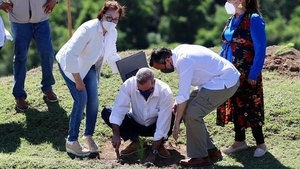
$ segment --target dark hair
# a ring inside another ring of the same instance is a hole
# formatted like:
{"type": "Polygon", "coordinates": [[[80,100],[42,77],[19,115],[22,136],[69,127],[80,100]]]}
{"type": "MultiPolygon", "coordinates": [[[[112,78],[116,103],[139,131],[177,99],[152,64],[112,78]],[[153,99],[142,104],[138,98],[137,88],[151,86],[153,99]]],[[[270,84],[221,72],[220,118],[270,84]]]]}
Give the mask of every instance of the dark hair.
{"type": "Polygon", "coordinates": [[[110,9],[113,9],[118,11],[120,16],[120,18],[125,16],[125,6],[121,6],[117,1],[111,0],[113,1],[106,1],[103,6],[98,15],[97,17],[100,21],[102,19],[104,14],[110,9]]]}
{"type": "Polygon", "coordinates": [[[172,56],[172,52],[171,49],[164,47],[157,47],[152,50],[150,61],[150,66],[153,67],[153,64],[154,62],[158,64],[165,64],[165,59],[170,57],[172,56]]]}
{"type": "Polygon", "coordinates": [[[246,0],[246,8],[247,12],[252,13],[250,14],[255,13],[259,14],[262,18],[262,13],[261,13],[259,4],[258,0],[246,0]]]}

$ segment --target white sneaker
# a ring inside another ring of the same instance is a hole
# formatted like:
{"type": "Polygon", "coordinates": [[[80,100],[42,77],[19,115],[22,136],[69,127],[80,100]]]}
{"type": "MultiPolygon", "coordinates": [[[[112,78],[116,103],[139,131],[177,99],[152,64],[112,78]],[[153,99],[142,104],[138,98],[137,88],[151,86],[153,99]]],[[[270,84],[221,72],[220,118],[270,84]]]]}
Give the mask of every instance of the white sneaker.
{"type": "Polygon", "coordinates": [[[222,151],[226,154],[230,154],[241,151],[242,150],[249,148],[248,147],[246,142],[243,143],[243,144],[239,146],[234,148],[235,147],[231,146],[228,148],[222,151]]]}
{"type": "Polygon", "coordinates": [[[256,148],[256,149],[254,153],[254,157],[262,157],[264,154],[265,156],[265,154],[267,151],[267,146],[265,146],[265,149],[260,148],[256,148]]]}

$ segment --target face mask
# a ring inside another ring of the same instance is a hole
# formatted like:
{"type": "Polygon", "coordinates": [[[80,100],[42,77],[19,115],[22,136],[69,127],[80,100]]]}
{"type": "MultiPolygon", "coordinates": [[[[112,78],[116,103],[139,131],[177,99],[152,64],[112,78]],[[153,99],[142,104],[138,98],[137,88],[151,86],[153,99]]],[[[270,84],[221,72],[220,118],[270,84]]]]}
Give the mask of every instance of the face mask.
{"type": "Polygon", "coordinates": [[[114,28],[115,30],[116,24],[115,23],[106,21],[104,21],[102,22],[104,29],[105,27],[105,30],[109,32],[113,30],[114,28]]]}
{"type": "Polygon", "coordinates": [[[231,15],[231,14],[235,14],[236,13],[234,5],[228,2],[226,2],[225,5],[226,12],[231,15]]]}
{"type": "Polygon", "coordinates": [[[143,91],[139,90],[140,94],[147,100],[148,98],[154,90],[154,87],[151,87],[149,90],[145,91],[143,91]]]}
{"type": "Polygon", "coordinates": [[[171,64],[172,69],[171,67],[170,69],[165,67],[164,69],[161,69],[161,72],[165,73],[169,73],[174,72],[174,66],[171,64]]]}

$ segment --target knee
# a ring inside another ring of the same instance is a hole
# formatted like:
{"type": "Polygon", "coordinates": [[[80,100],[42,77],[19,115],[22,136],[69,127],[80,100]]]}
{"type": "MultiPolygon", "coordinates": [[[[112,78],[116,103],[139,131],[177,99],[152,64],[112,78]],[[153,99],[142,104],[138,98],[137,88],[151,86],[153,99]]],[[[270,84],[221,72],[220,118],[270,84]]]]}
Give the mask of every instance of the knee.
{"type": "Polygon", "coordinates": [[[205,117],[201,116],[200,110],[198,109],[193,108],[192,106],[188,106],[186,111],[185,118],[186,121],[202,120],[204,120],[202,119],[205,117]]]}
{"type": "Polygon", "coordinates": [[[102,118],[106,123],[109,122],[109,118],[111,114],[112,108],[110,107],[106,107],[102,110],[101,115],[102,118]]]}
{"type": "Polygon", "coordinates": [[[88,104],[93,107],[96,108],[97,107],[98,109],[99,104],[99,100],[97,95],[95,96],[88,96],[88,104]]]}
{"type": "Polygon", "coordinates": [[[77,96],[78,97],[74,98],[75,104],[81,107],[85,107],[87,104],[87,95],[86,91],[77,91],[77,96]]]}
{"type": "Polygon", "coordinates": [[[26,62],[27,58],[27,53],[21,52],[15,52],[15,53],[13,61],[15,63],[19,63],[26,62]]]}

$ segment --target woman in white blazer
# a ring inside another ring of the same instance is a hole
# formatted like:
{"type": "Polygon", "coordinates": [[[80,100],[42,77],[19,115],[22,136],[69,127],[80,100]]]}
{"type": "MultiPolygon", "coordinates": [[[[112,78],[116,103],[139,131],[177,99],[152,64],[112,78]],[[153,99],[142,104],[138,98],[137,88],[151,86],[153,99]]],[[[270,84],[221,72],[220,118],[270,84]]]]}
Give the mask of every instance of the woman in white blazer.
{"type": "Polygon", "coordinates": [[[98,148],[92,138],[94,132],[97,116],[99,104],[98,95],[98,85],[100,81],[100,74],[101,68],[105,61],[109,63],[114,73],[118,72],[117,67],[115,62],[120,59],[117,53],[116,47],[117,31],[115,28],[120,18],[124,16],[124,7],[120,5],[117,1],[106,1],[103,7],[98,15],[98,19],[93,19],[82,24],[76,31],[72,37],[59,51],[56,56],[62,76],[63,76],[74,100],[73,108],[71,113],[69,127],[68,139],[66,142],[66,148],[67,152],[82,157],[87,156],[91,153],[98,152],[98,148]],[[83,140],[85,149],[83,149],[78,141],[79,128],[85,107],[86,107],[86,122],[83,140]]]}

